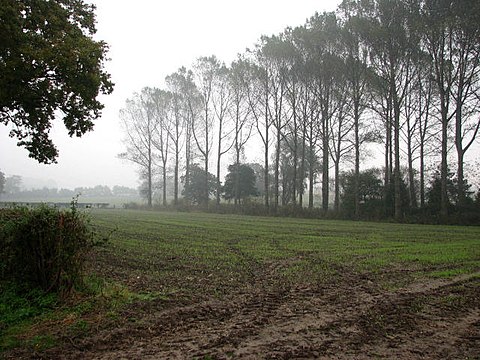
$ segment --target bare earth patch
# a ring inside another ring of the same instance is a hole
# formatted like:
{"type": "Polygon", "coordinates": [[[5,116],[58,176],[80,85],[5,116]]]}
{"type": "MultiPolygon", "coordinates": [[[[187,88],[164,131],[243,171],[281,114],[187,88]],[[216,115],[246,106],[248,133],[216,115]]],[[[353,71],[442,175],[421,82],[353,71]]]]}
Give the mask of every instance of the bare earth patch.
{"type": "Polygon", "coordinates": [[[480,280],[479,274],[411,284],[407,287],[391,291],[384,290],[364,276],[350,274],[338,278],[333,282],[320,283],[315,286],[281,284],[272,280],[275,269],[266,270],[251,283],[219,299],[180,301],[153,301],[133,304],[121,314],[123,319],[115,328],[106,327],[85,338],[66,340],[62,346],[40,354],[25,354],[20,351],[9,355],[29,358],[110,359],[226,359],[231,358],[254,359],[289,359],[293,358],[346,359],[396,358],[401,359],[478,359],[480,352],[480,280]]]}

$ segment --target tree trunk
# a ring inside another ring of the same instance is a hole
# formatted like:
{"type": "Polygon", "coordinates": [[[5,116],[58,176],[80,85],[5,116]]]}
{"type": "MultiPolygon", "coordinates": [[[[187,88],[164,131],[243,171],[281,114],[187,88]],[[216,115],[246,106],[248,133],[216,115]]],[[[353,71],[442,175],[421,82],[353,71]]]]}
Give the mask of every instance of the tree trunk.
{"type": "Polygon", "coordinates": [[[305,164],[306,148],[305,150],[306,143],[305,134],[306,130],[305,127],[303,131],[302,142],[302,152],[301,157],[300,174],[300,178],[299,199],[299,207],[303,207],[304,184],[305,174],[305,164]]]}
{"type": "Polygon", "coordinates": [[[394,99],[394,156],[395,160],[394,179],[394,192],[395,194],[394,217],[396,221],[400,221],[402,218],[402,204],[401,183],[400,160],[400,107],[398,103],[397,99],[394,99]]]}
{"type": "Polygon", "coordinates": [[[458,162],[457,167],[457,171],[458,193],[458,205],[460,209],[461,212],[463,210],[461,209],[465,206],[466,200],[466,192],[464,180],[464,152],[460,143],[460,147],[457,148],[457,158],[458,162]]]}
{"type": "MultiPolygon", "coordinates": [[[[458,204],[461,210],[465,206],[466,200],[466,193],[464,181],[464,156],[465,152],[463,148],[462,139],[462,106],[460,100],[457,100],[455,126],[455,145],[457,153],[457,180],[458,200],[458,204]]],[[[459,93],[457,99],[461,99],[462,95],[459,93]]]]}
{"type": "MultiPolygon", "coordinates": [[[[268,147],[266,144],[265,148],[264,157],[264,180],[265,204],[266,208],[269,208],[269,160],[268,151],[268,147]]],[[[268,139],[268,131],[267,134],[266,138],[268,139]]],[[[268,145],[268,140],[267,143],[268,145]]]]}
{"type": "Polygon", "coordinates": [[[293,162],[292,197],[293,204],[295,207],[297,199],[296,200],[297,194],[297,177],[298,155],[298,133],[297,124],[298,126],[297,115],[296,103],[295,92],[295,83],[293,86],[293,92],[292,97],[293,95],[292,108],[293,114],[294,136],[293,162]]]}
{"type": "Polygon", "coordinates": [[[179,140],[178,138],[175,145],[175,157],[174,176],[174,206],[178,205],[178,188],[179,188],[178,184],[179,180],[179,153],[180,151],[178,142],[179,140]]]}
{"type": "MultiPolygon", "coordinates": [[[[221,160],[221,132],[218,132],[220,133],[219,138],[218,151],[217,156],[218,154],[217,161],[217,170],[216,189],[216,204],[218,207],[220,203],[221,185],[220,180],[221,160]]],[[[220,131],[221,131],[221,125],[220,127],[220,131]]]]}
{"type": "Polygon", "coordinates": [[[392,114],[391,97],[389,96],[387,100],[386,119],[386,131],[385,154],[385,170],[384,179],[385,177],[384,192],[385,215],[389,215],[390,211],[388,200],[388,196],[390,192],[391,183],[392,165],[392,114]]]}
{"type": "Polygon", "coordinates": [[[314,161],[315,157],[314,150],[314,144],[315,146],[313,139],[314,134],[313,123],[313,119],[310,123],[309,136],[309,206],[308,204],[309,209],[313,209],[314,203],[314,194],[313,190],[314,184],[314,161]]]}
{"type": "Polygon", "coordinates": [[[448,199],[447,190],[448,168],[447,162],[448,142],[448,115],[446,109],[442,109],[442,130],[441,161],[441,202],[440,213],[441,217],[445,220],[448,215],[448,199]]]}
{"type": "Polygon", "coordinates": [[[414,181],[415,181],[414,175],[413,160],[412,143],[411,139],[411,135],[409,134],[407,143],[408,165],[409,187],[410,207],[415,209],[416,207],[417,209],[417,201],[414,181]]]}
{"type": "Polygon", "coordinates": [[[162,199],[162,203],[165,208],[167,205],[167,190],[166,192],[167,176],[166,164],[164,161],[163,168],[163,186],[162,199]]]}
{"type": "Polygon", "coordinates": [[[275,211],[277,211],[279,203],[279,176],[280,154],[280,145],[281,139],[280,126],[277,127],[276,138],[276,144],[275,161],[274,182],[274,207],[275,211]]]}
{"type": "Polygon", "coordinates": [[[269,100],[268,91],[268,73],[266,73],[267,85],[265,88],[265,134],[264,165],[264,177],[265,207],[268,209],[270,205],[269,198],[269,158],[269,120],[268,109],[269,103],[268,105],[269,100]]]}
{"type": "Polygon", "coordinates": [[[205,160],[205,165],[204,194],[205,198],[204,200],[205,204],[204,204],[206,208],[208,208],[209,202],[209,186],[208,182],[209,166],[208,161],[209,163],[209,136],[208,115],[208,111],[206,108],[205,115],[205,156],[204,154],[205,160]]]}
{"type": "Polygon", "coordinates": [[[234,200],[235,208],[239,203],[239,187],[240,181],[239,177],[240,173],[240,167],[239,169],[240,163],[240,150],[236,144],[236,153],[235,168],[235,172],[234,191],[234,200]]]}
{"type": "Polygon", "coordinates": [[[189,186],[190,178],[190,168],[191,148],[191,138],[189,134],[190,129],[189,131],[187,128],[186,144],[185,151],[186,160],[185,158],[185,174],[184,187],[188,187],[189,186]]]}
{"type": "Polygon", "coordinates": [[[314,185],[314,173],[313,164],[310,164],[309,167],[309,206],[308,204],[309,209],[313,209],[314,205],[314,193],[313,189],[314,185]]]}
{"type": "Polygon", "coordinates": [[[329,155],[328,146],[329,142],[328,129],[328,114],[325,110],[322,115],[322,176],[322,208],[325,213],[328,211],[329,199],[329,155]]]}
{"type": "Polygon", "coordinates": [[[337,159],[337,161],[335,163],[335,192],[334,205],[335,213],[338,214],[340,209],[340,195],[339,176],[340,169],[339,164],[339,159],[337,159]]]}
{"type": "Polygon", "coordinates": [[[152,166],[151,155],[151,151],[149,148],[148,172],[147,177],[148,177],[147,182],[147,188],[148,186],[147,193],[147,204],[150,209],[152,206],[152,166]]]}
{"type": "Polygon", "coordinates": [[[355,153],[354,183],[354,218],[358,220],[360,217],[360,194],[359,196],[360,188],[360,149],[359,126],[360,117],[359,110],[359,105],[357,100],[355,100],[354,105],[354,117],[355,153]]]}
{"type": "Polygon", "coordinates": [[[420,205],[422,209],[425,207],[425,178],[424,171],[425,173],[424,154],[424,144],[423,139],[420,144],[420,205]]]}

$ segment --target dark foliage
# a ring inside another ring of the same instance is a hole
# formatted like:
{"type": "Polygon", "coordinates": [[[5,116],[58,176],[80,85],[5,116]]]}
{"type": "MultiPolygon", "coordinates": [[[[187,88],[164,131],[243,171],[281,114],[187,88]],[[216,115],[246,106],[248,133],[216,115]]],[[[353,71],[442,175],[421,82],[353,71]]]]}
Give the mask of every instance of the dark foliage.
{"type": "MultiPolygon", "coordinates": [[[[209,199],[205,199],[205,186],[206,180],[208,187],[208,195],[214,195],[216,188],[216,178],[213,174],[209,173],[206,176],[205,170],[200,167],[196,164],[193,164],[190,169],[189,182],[185,186],[182,192],[182,194],[189,203],[194,205],[207,204],[209,199]]],[[[182,177],[182,182],[185,183],[185,177],[182,177]]]]}
{"type": "Polygon", "coordinates": [[[113,85],[108,74],[103,70],[107,47],[104,42],[93,40],[92,36],[96,33],[95,25],[94,6],[86,4],[82,1],[56,0],[19,1],[15,0],[3,0],[0,7],[0,123],[14,125],[9,135],[18,139],[18,145],[27,148],[29,156],[44,164],[54,162],[59,153],[48,134],[53,120],[60,110],[63,115],[63,121],[70,136],[80,136],[93,129],[93,121],[99,117],[103,106],[97,99],[98,94],[110,94],[113,90],[113,85]]]}
{"type": "MultiPolygon", "coordinates": [[[[384,189],[381,178],[381,169],[368,169],[359,173],[359,188],[360,210],[360,217],[364,219],[379,219],[383,217],[384,207],[383,201],[384,189]]],[[[354,198],[355,176],[354,172],[343,173],[340,180],[342,189],[342,213],[345,218],[354,218],[355,207],[354,198]]]]}
{"type": "Polygon", "coordinates": [[[95,243],[94,234],[89,225],[88,219],[84,214],[77,211],[73,203],[72,208],[67,211],[45,206],[34,208],[19,207],[0,210],[0,282],[13,282],[28,289],[39,288],[46,292],[53,292],[61,294],[67,294],[76,286],[82,286],[82,274],[87,253],[95,243]]]}
{"type": "Polygon", "coordinates": [[[243,201],[250,196],[256,196],[258,192],[255,185],[256,181],[254,170],[249,166],[245,164],[233,164],[228,167],[229,173],[226,175],[224,187],[223,186],[224,198],[227,200],[235,199],[238,201],[244,200],[243,201]]]}

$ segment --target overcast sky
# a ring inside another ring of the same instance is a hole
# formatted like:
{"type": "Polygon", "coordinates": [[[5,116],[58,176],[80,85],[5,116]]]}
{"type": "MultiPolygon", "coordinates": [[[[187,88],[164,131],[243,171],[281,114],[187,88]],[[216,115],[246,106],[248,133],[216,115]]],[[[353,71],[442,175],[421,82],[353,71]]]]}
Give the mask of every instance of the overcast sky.
{"type": "Polygon", "coordinates": [[[164,78],[182,66],[190,67],[196,58],[213,54],[228,64],[248,47],[252,47],[262,35],[278,34],[288,26],[303,25],[307,18],[318,12],[335,10],[341,0],[295,0],[245,0],[241,1],[215,0],[179,0],[175,1],[137,0],[133,2],[113,0],[88,1],[97,5],[97,38],[106,41],[110,46],[109,56],[111,60],[106,66],[116,84],[114,94],[101,98],[105,105],[102,118],[97,120],[94,130],[80,138],[69,138],[61,122],[55,124],[51,133],[60,153],[57,164],[42,165],[29,158],[25,149],[16,147],[16,141],[8,137],[8,128],[0,126],[0,170],[7,175],[15,175],[47,181],[60,187],[72,188],[80,186],[109,185],[122,185],[135,187],[139,184],[135,167],[116,158],[117,154],[123,151],[118,114],[128,97],[145,86],[162,87],[164,78]]]}

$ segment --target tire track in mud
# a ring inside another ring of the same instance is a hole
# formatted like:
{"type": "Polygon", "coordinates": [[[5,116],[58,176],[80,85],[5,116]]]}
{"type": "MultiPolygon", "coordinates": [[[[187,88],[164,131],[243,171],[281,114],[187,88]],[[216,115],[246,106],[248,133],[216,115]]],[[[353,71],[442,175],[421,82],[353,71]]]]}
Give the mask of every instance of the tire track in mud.
{"type": "Polygon", "coordinates": [[[69,349],[69,354],[76,358],[115,359],[201,358],[208,357],[217,359],[232,358],[346,358],[394,357],[399,358],[456,358],[455,349],[463,346],[465,355],[480,348],[480,340],[474,332],[480,328],[480,316],[478,305],[455,317],[410,314],[409,307],[414,300],[422,296],[433,295],[440,290],[470,281],[479,281],[478,274],[460,276],[449,280],[433,280],[427,283],[420,283],[389,293],[381,292],[365,282],[353,284],[352,280],[337,284],[327,284],[317,288],[305,287],[288,288],[263,286],[264,276],[272,269],[266,269],[255,286],[248,286],[237,293],[222,300],[213,300],[152,313],[135,324],[111,331],[100,332],[93,338],[83,340],[76,348],[85,350],[69,349]],[[384,313],[392,315],[395,321],[405,320],[408,324],[388,324],[398,331],[394,334],[379,334],[365,323],[371,315],[380,315],[384,313]]]}

